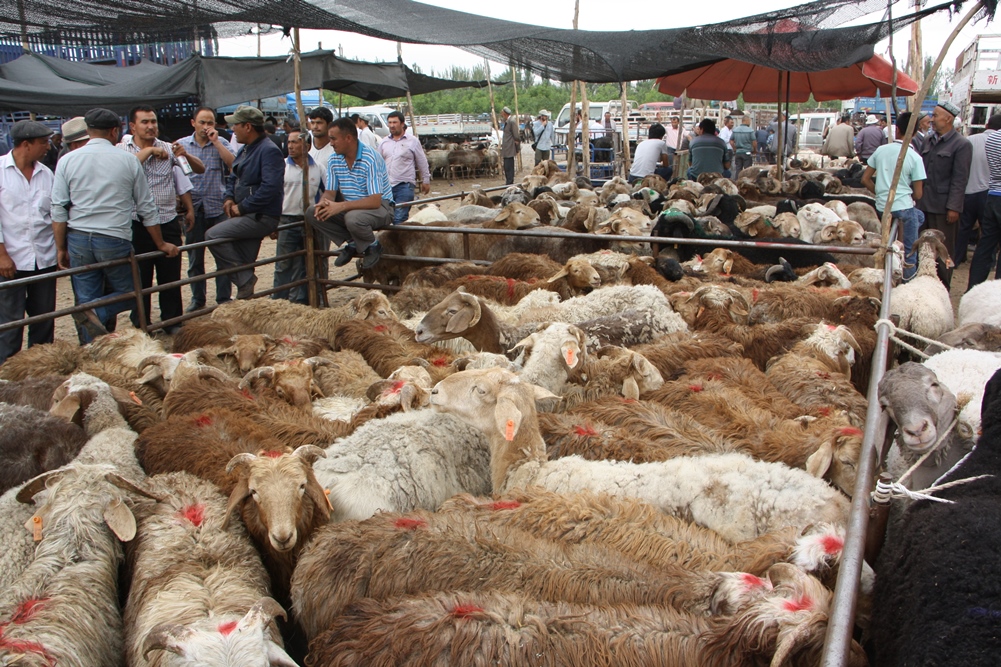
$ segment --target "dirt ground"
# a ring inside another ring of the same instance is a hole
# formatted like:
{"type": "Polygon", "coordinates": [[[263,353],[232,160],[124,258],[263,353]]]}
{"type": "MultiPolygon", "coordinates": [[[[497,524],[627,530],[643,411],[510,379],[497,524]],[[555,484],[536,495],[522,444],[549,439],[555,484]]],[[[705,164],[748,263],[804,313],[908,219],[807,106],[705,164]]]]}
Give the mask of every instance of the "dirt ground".
{"type": "MultiPolygon", "coordinates": [[[[430,197],[459,194],[477,188],[489,188],[504,185],[503,175],[478,178],[449,180],[441,178],[432,179],[430,197]]],[[[958,303],[967,286],[969,265],[968,261],[960,265],[954,272],[951,294],[954,308],[958,309],[958,303]]],[[[61,278],[57,285],[57,309],[70,307],[74,301],[69,278],[61,278]]],[[[55,334],[57,339],[73,341],[77,339],[72,317],[57,318],[55,334]]],[[[258,288],[269,289],[273,286],[273,264],[257,267],[258,288]]],[[[531,170],[533,163],[533,154],[530,148],[523,145],[521,167],[516,173],[516,182],[531,170]]],[[[339,269],[331,266],[331,278],[346,279],[355,273],[351,264],[339,269]]],[[[276,242],[265,238],[258,258],[274,257],[276,242]]],[[[460,197],[437,203],[445,213],[459,206],[460,197]]],[[[118,328],[130,326],[129,312],[119,314],[118,328]]],[[[210,252],[206,252],[206,271],[215,271],[215,265],[210,252]]],[[[215,305],[214,286],[210,285],[207,290],[210,305],[215,305]]],[[[182,253],[182,276],[186,276],[188,265],[186,253],[182,253]]],[[[153,321],[159,321],[157,302],[154,297],[152,312],[153,321]]],[[[182,290],[185,307],[190,301],[190,289],[186,287],[182,290]]],[[[333,290],[329,296],[334,300],[333,290]]]]}

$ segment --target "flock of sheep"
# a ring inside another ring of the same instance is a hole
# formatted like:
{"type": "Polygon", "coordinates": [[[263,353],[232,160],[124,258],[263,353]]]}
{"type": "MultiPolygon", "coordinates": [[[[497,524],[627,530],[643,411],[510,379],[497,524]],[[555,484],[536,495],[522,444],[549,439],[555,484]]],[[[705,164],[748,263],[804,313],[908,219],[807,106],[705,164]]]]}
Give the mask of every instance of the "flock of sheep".
{"type": "MultiPolygon", "coordinates": [[[[135,330],[109,334],[84,347],[64,342],[27,349],[0,366],[0,664],[39,665],[816,665],[822,651],[858,466],[883,272],[811,248],[788,257],[765,246],[745,255],[721,248],[697,257],[683,246],[658,251],[656,236],[680,230],[690,237],[746,238],[752,235],[851,246],[869,242],[843,201],[749,207],[725,178],[668,185],[651,178],[635,189],[615,179],[597,192],[543,166],[496,202],[480,195],[447,219],[430,208],[415,212],[410,223],[507,229],[557,224],[575,238],[472,236],[470,261],[430,266],[387,259],[375,266],[397,294],[340,289],[323,311],[278,300],[235,301],[185,325],[168,346],[135,330]],[[594,241],[594,233],[629,236],[609,249],[594,241]]],[[[899,473],[933,451],[910,477],[911,489],[925,489],[1001,426],[979,413],[995,393],[987,382],[1001,366],[1001,291],[989,282],[964,297],[957,330],[947,292],[935,276],[935,261],[948,255],[932,232],[919,238],[919,277],[892,289],[892,311],[900,327],[938,341],[925,363],[907,362],[887,374],[879,386],[880,400],[900,428],[886,465],[899,473]]],[[[899,639],[902,587],[914,588],[899,548],[915,528],[911,509],[897,517],[884,555],[894,577],[863,571],[856,622],[881,664],[908,663],[899,639]]],[[[387,254],[462,257],[459,233],[380,232],[387,254]]],[[[948,490],[957,499],[994,482],[982,479],[948,490]]],[[[862,645],[852,641],[848,665],[868,664],[862,645]]],[[[981,444],[959,469],[986,456],[991,449],[981,444]]],[[[997,623],[989,603],[975,621],[997,623]]]]}

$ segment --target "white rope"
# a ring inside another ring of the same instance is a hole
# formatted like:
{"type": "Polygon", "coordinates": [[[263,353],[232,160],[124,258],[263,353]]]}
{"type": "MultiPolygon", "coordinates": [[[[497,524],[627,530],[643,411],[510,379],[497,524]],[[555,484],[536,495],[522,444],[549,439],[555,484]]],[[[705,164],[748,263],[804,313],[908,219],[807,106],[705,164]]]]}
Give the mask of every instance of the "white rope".
{"type": "Polygon", "coordinates": [[[897,327],[890,319],[878,319],[873,328],[878,331],[878,327],[882,324],[888,325],[891,331],[889,335],[890,340],[912,353],[922,358],[927,359],[931,356],[906,342],[900,338],[901,335],[916,339],[929,344],[934,344],[948,350],[956,349],[953,347],[933,339],[925,337],[910,331],[897,327]]]}

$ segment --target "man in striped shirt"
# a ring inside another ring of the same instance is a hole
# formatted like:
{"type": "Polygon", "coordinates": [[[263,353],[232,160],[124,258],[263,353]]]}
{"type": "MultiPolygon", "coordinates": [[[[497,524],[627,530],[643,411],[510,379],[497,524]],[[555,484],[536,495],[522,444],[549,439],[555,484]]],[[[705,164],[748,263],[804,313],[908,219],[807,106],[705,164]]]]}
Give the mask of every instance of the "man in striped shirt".
{"type": "Polygon", "coordinates": [[[338,267],[343,266],[356,256],[362,257],[361,269],[369,269],[378,262],[383,249],[375,238],[374,231],[393,224],[394,200],[385,162],[377,152],[359,142],[355,124],[348,118],[338,118],[330,127],[330,138],[335,150],[328,163],[327,188],[320,202],[307,211],[307,220],[336,245],[345,244],[334,263],[338,267]]]}
{"type": "MultiPolygon", "coordinates": [[[[988,195],[980,218],[981,234],[971,261],[968,289],[987,280],[991,270],[995,265],[998,248],[1001,243],[1001,131],[995,131],[989,135],[984,145],[989,173],[988,195]]],[[[995,270],[995,279],[1001,279],[1001,266],[995,270]]],[[[997,116],[992,116],[989,120],[989,125],[995,125],[997,116]]]]}

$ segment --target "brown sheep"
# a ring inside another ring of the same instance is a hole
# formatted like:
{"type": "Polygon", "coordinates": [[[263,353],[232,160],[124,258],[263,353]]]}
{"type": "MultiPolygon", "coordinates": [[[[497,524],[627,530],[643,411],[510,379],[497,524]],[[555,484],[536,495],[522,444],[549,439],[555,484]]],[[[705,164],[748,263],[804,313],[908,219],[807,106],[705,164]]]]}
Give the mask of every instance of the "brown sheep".
{"type": "Polygon", "coordinates": [[[66,376],[54,375],[31,377],[16,381],[8,381],[0,382],[0,402],[33,407],[40,410],[48,411],[52,405],[52,396],[55,391],[67,378],[66,376]]]}
{"type": "Polygon", "coordinates": [[[793,419],[803,415],[803,409],[788,400],[768,379],[764,372],[749,359],[739,356],[728,356],[724,357],[710,357],[693,359],[685,362],[677,377],[679,384],[702,385],[707,382],[720,381],[744,394],[747,400],[757,407],[774,413],[782,418],[793,419]]]}
{"type": "Polygon", "coordinates": [[[141,381],[140,373],[136,368],[122,365],[109,360],[99,362],[84,362],[78,372],[85,372],[105,382],[110,386],[122,390],[127,399],[119,401],[119,408],[131,428],[138,433],[140,433],[163,420],[163,396],[157,389],[141,381]]]}
{"type": "Polygon", "coordinates": [[[194,349],[215,346],[225,347],[231,343],[234,336],[245,334],[257,334],[256,330],[240,321],[218,318],[200,317],[185,322],[172,339],[172,351],[176,353],[184,353],[194,349]]]}
{"type": "Polygon", "coordinates": [[[493,200],[479,188],[473,188],[461,201],[461,205],[473,205],[482,206],[488,208],[494,208],[495,204],[493,200]]]}
{"type": "Polygon", "coordinates": [[[534,279],[543,280],[558,273],[563,267],[557,262],[543,255],[527,253],[511,253],[495,261],[484,272],[489,275],[501,276],[518,280],[529,281],[534,279]]]}
{"type": "Polygon", "coordinates": [[[326,397],[313,377],[313,367],[319,364],[330,363],[321,357],[314,357],[306,360],[297,359],[268,366],[255,368],[244,377],[240,384],[240,388],[250,388],[261,382],[265,382],[279,399],[303,412],[311,414],[313,397],[320,398],[326,397]]]}
{"type": "Polygon", "coordinates": [[[494,275],[471,275],[461,277],[447,283],[443,287],[447,291],[443,298],[460,287],[469,293],[486,298],[503,305],[513,305],[517,303],[527,294],[538,289],[547,289],[551,286],[543,281],[526,282],[494,275]]]}
{"type": "Polygon", "coordinates": [[[329,521],[330,507],[324,491],[313,475],[312,464],[318,457],[326,457],[326,452],[318,447],[308,445],[292,451],[265,429],[242,417],[225,410],[210,409],[196,416],[173,417],[142,434],[136,443],[137,457],[147,474],[184,471],[215,483],[228,498],[227,517],[238,508],[252,538],[261,550],[277,599],[286,600],[290,580],[298,555],[314,532],[329,521]]]}
{"type": "Polygon", "coordinates": [[[382,378],[367,363],[360,354],[352,350],[345,350],[337,352],[329,351],[322,352],[320,356],[331,363],[315,365],[313,369],[314,379],[327,397],[344,396],[362,398],[367,395],[368,387],[382,378]]]}
{"type": "Polygon", "coordinates": [[[553,160],[544,160],[534,166],[531,172],[531,175],[539,175],[548,179],[557,174],[562,172],[557,163],[553,160]]]}
{"type": "Polygon", "coordinates": [[[451,280],[466,275],[481,275],[488,272],[487,267],[467,262],[450,262],[450,263],[430,265],[412,272],[404,279],[401,287],[405,288],[428,287],[438,287],[451,280]]]}
{"type": "Polygon", "coordinates": [[[38,377],[52,375],[60,375],[65,376],[74,374],[87,354],[86,349],[64,340],[57,340],[50,344],[37,345],[23,350],[9,358],[0,366],[0,379],[11,381],[23,380],[30,377],[38,377]]]}
{"type": "Polygon", "coordinates": [[[697,332],[678,332],[665,335],[651,342],[635,346],[634,351],[641,354],[657,368],[665,379],[672,377],[688,362],[696,359],[726,357],[741,358],[743,351],[742,346],[729,338],[710,332],[701,331],[697,332]]]}
{"type": "Polygon", "coordinates": [[[628,399],[638,399],[641,394],[657,389],[663,384],[663,378],[658,370],[642,355],[633,350],[615,346],[607,346],[597,350],[593,355],[586,356],[583,363],[575,369],[571,377],[571,383],[563,388],[562,393],[563,400],[561,404],[562,409],[568,410],[580,404],[608,396],[621,396],[628,399]]]}
{"type": "Polygon", "coordinates": [[[428,364],[427,369],[435,383],[453,372],[454,355],[447,351],[437,347],[416,342],[412,331],[395,321],[347,321],[338,326],[333,342],[336,350],[353,350],[361,354],[364,359],[381,378],[386,378],[400,366],[413,365],[414,359],[422,359],[428,364]]]}

